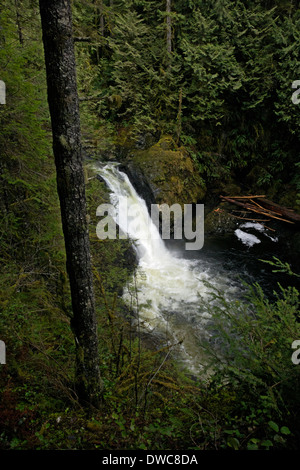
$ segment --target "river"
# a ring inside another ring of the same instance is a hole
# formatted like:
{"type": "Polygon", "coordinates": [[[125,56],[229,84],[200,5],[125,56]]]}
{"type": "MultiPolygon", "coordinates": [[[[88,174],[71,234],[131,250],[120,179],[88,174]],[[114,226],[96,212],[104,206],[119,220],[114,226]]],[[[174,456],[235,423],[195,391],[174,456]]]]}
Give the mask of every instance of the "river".
{"type": "Polygon", "coordinates": [[[152,221],[145,202],[137,193],[125,173],[119,171],[116,163],[97,165],[97,171],[106,182],[110,192],[111,203],[114,208],[113,218],[126,236],[135,240],[134,245],[138,261],[138,266],[131,283],[124,288],[123,298],[137,314],[139,327],[160,339],[160,343],[176,345],[178,356],[193,374],[197,374],[202,370],[204,360],[201,348],[201,341],[208,332],[207,326],[211,319],[209,308],[214,290],[218,289],[227,300],[241,299],[245,290],[242,280],[250,284],[258,282],[270,297],[278,282],[285,284],[289,282],[285,275],[272,272],[271,267],[259,260],[264,259],[269,260],[282,254],[280,238],[260,225],[240,222],[233,233],[225,236],[205,236],[203,247],[199,250],[186,250],[185,240],[162,240],[157,227],[152,221]]]}

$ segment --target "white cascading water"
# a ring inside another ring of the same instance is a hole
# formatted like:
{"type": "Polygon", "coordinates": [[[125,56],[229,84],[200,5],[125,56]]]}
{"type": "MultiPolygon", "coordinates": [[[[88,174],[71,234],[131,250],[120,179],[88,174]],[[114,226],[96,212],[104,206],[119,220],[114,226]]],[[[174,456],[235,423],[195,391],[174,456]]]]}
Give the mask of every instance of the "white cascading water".
{"type": "Polygon", "coordinates": [[[111,192],[110,199],[116,210],[115,219],[120,228],[133,240],[138,259],[138,266],[132,284],[124,290],[124,299],[136,308],[140,323],[148,330],[164,336],[167,342],[180,343],[180,353],[183,360],[195,374],[201,369],[201,354],[197,345],[201,334],[209,317],[200,300],[206,298],[209,292],[206,282],[229,287],[221,276],[217,279],[209,274],[209,269],[201,265],[200,261],[180,258],[173,255],[167,248],[150,216],[145,202],[137,193],[125,173],[119,171],[116,163],[110,163],[103,166],[99,165],[96,169],[99,174],[105,181],[111,192]],[[120,202],[126,201],[128,213],[119,213],[120,202]],[[136,211],[136,220],[132,220],[132,215],[136,211]],[[129,210],[134,206],[134,211],[129,210]]]}

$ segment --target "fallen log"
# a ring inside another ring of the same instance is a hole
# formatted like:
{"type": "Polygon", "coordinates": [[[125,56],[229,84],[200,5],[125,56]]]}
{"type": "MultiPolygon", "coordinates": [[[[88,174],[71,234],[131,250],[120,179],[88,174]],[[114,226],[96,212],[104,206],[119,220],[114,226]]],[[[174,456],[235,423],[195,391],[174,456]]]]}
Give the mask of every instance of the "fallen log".
{"type": "Polygon", "coordinates": [[[257,197],[256,201],[253,201],[254,196],[246,196],[248,197],[240,196],[231,197],[219,196],[223,199],[228,202],[239,206],[252,212],[288,223],[293,224],[300,223],[300,215],[291,210],[287,208],[274,203],[260,196],[257,197]],[[247,202],[244,202],[246,198],[247,202]]]}
{"type": "Polygon", "coordinates": [[[256,222],[262,225],[263,226],[267,229],[271,231],[275,231],[276,230],[272,228],[267,226],[263,223],[261,222],[268,222],[271,220],[267,219],[262,219],[248,218],[231,214],[232,217],[245,221],[249,221],[256,222]]]}
{"type": "Polygon", "coordinates": [[[231,199],[246,199],[261,198],[265,198],[265,195],[254,195],[252,196],[230,196],[231,199]]]}
{"type": "Polygon", "coordinates": [[[287,218],[296,222],[300,223],[300,214],[298,214],[293,210],[277,204],[271,201],[264,198],[261,198],[259,201],[265,208],[279,213],[283,216],[287,218]]]}

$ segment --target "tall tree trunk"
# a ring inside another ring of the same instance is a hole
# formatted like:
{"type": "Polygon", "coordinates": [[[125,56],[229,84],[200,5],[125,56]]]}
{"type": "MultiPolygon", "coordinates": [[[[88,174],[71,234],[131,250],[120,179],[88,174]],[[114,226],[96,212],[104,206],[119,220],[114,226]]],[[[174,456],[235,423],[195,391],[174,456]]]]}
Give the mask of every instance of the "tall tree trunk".
{"type": "Polygon", "coordinates": [[[22,46],[24,44],[23,33],[22,34],[21,19],[19,9],[19,0],[15,0],[16,17],[16,21],[18,33],[19,41],[22,46]]]}
{"type": "Polygon", "coordinates": [[[39,0],[42,26],[47,78],[48,100],[52,126],[53,140],[53,147],[57,176],[57,188],[60,201],[62,223],[66,248],[67,266],[71,290],[73,316],[71,324],[75,337],[77,355],[76,360],[76,389],[80,402],[98,406],[101,390],[101,381],[99,369],[99,360],[97,330],[88,229],[84,177],[82,161],[81,136],[74,49],[70,0],[39,0]]]}
{"type": "Polygon", "coordinates": [[[102,39],[104,36],[105,27],[104,18],[104,12],[103,1],[101,1],[100,4],[99,8],[100,16],[100,32],[102,39]]]}
{"type": "Polygon", "coordinates": [[[166,0],[166,15],[167,13],[166,20],[167,25],[166,28],[166,36],[167,50],[168,54],[171,54],[172,52],[172,30],[171,11],[171,0],[166,0]]]}

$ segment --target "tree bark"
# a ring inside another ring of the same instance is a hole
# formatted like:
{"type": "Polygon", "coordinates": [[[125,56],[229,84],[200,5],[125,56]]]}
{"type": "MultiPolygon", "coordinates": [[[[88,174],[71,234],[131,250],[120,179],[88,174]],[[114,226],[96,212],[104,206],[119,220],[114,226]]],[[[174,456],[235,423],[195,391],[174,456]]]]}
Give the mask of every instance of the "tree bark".
{"type": "Polygon", "coordinates": [[[82,161],[82,153],[79,108],[76,79],[76,72],[70,0],[39,0],[41,18],[47,78],[48,100],[51,119],[53,139],[53,150],[55,159],[57,178],[57,188],[60,201],[62,223],[65,242],[67,265],[71,291],[73,315],[71,326],[75,335],[76,349],[76,369],[75,382],[77,394],[81,403],[98,406],[101,392],[101,381],[99,369],[99,362],[98,343],[93,284],[87,216],[84,176],[82,161]]]}
{"type": "Polygon", "coordinates": [[[15,0],[16,17],[16,21],[18,33],[19,41],[23,47],[24,41],[21,24],[21,20],[19,10],[19,0],[15,0]]]}
{"type": "Polygon", "coordinates": [[[166,15],[167,13],[166,21],[167,25],[166,30],[166,37],[167,49],[167,53],[170,54],[172,53],[172,30],[171,11],[171,0],[166,0],[166,15]]]}

